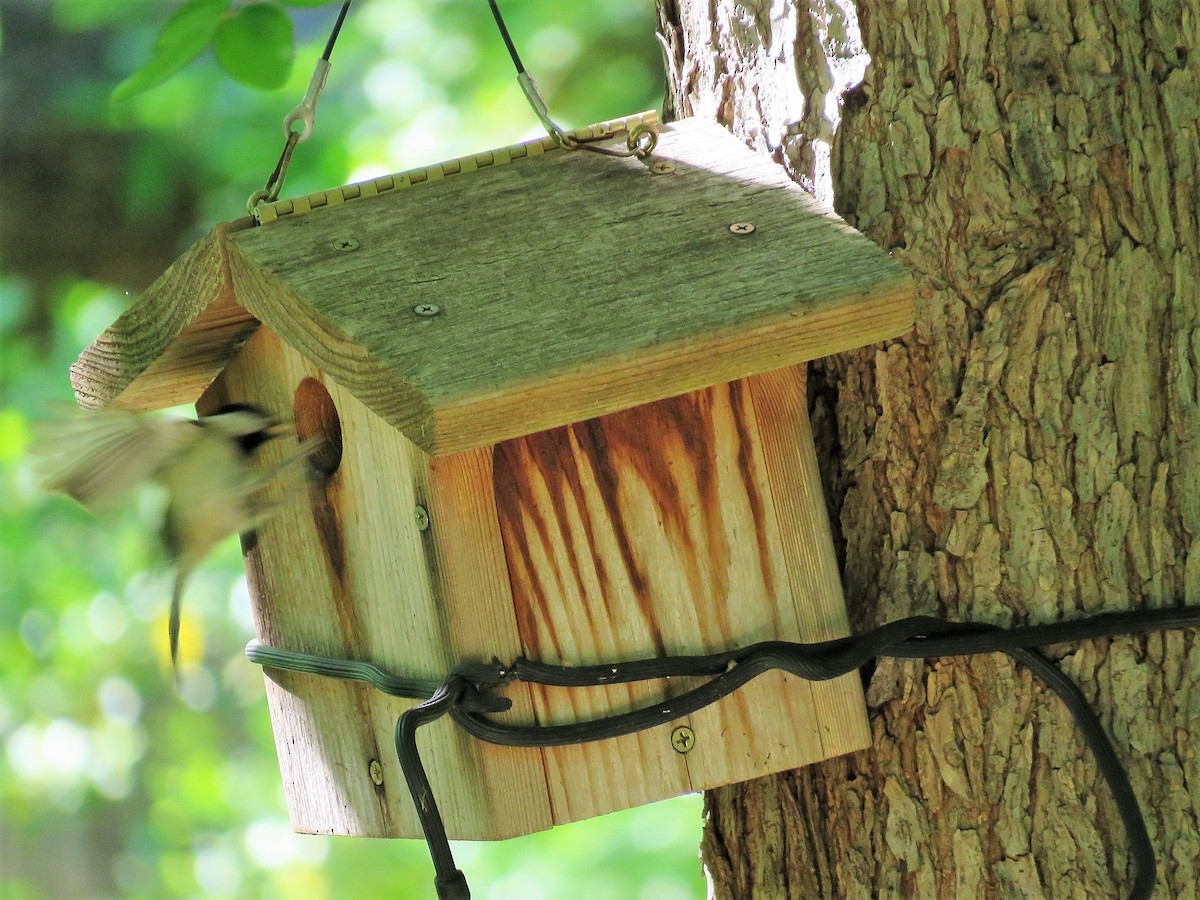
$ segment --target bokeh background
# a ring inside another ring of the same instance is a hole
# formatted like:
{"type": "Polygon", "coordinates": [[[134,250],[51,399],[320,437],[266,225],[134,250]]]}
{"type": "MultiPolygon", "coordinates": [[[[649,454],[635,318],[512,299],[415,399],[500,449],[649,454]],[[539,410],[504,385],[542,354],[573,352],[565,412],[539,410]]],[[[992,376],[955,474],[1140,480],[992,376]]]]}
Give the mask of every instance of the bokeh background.
{"type": "MultiPolygon", "coordinates": [[[[242,52],[248,78],[283,84],[272,91],[247,87],[224,71],[210,49],[151,89],[112,103],[112,91],[148,61],[177,0],[0,0],[0,898],[201,897],[432,898],[432,871],[423,842],[295,836],[288,823],[259,671],[241,653],[252,629],[237,540],[227,542],[193,582],[186,607],[184,651],[193,665],[183,698],[175,693],[166,663],[167,577],[149,530],[154,506],[148,498],[99,523],[67,500],[40,494],[27,454],[31,422],[71,398],[67,366],[173,259],[215,223],[243,215],[246,198],[263,184],[281,152],[281,119],[302,98],[338,4],[293,0],[288,56],[263,78],[256,54],[242,52]]],[[[539,135],[484,0],[356,0],[337,47],[314,134],[296,153],[284,195],[297,195],[531,138],[539,135]]],[[[688,900],[705,896],[699,861],[701,799],[691,796],[507,842],[455,846],[476,898],[607,900],[688,900]]],[[[558,120],[568,128],[660,106],[664,81],[649,0],[503,0],[510,29],[558,120]]],[[[232,0],[231,15],[251,4],[232,0]]]]}

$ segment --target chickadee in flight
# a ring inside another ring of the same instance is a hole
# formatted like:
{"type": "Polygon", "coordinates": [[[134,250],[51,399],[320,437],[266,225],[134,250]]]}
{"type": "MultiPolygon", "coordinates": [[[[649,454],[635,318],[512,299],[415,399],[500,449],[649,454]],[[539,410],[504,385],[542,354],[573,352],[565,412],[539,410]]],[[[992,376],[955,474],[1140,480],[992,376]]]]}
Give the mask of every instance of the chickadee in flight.
{"type": "Polygon", "coordinates": [[[260,493],[267,484],[312,454],[320,440],[303,441],[269,469],[259,471],[252,463],[258,448],[275,438],[295,433],[292,428],[252,408],[233,404],[215,414],[194,420],[162,417],[127,410],[107,409],[40,424],[33,450],[46,489],[67,494],[93,512],[130,492],[139,483],[149,481],[166,489],[167,501],[161,529],[162,544],[176,569],[169,618],[169,639],[172,664],[177,670],[181,599],[187,579],[203,558],[226,536],[258,528],[287,501],[269,501],[260,493]]]}

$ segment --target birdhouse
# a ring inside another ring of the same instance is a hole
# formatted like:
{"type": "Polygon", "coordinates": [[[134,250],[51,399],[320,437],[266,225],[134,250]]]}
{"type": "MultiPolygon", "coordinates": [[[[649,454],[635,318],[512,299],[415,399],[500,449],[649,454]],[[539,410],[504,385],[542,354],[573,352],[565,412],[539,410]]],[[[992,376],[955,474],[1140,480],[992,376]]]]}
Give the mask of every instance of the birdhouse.
{"type": "MultiPolygon", "coordinates": [[[[274,647],[373,663],[390,672],[439,680],[463,661],[530,659],[569,665],[719,651],[771,639],[818,641],[847,634],[847,619],[807,416],[804,361],[900,335],[912,325],[911,282],[904,269],[716,124],[688,120],[664,126],[648,159],[566,150],[547,138],[259,208],[256,217],[219,226],[186,253],[78,360],[72,377],[82,405],[151,408],[195,401],[201,414],[238,401],[294,421],[300,438],[325,437],[308,493],[243,541],[258,638],[274,647]]],[[[496,839],[795,767],[866,747],[870,738],[857,674],[818,684],[773,671],[687,718],[625,737],[560,748],[509,748],[476,741],[445,718],[421,734],[422,753],[450,838],[496,839]]],[[[266,668],[267,696],[291,818],[300,832],[417,838],[422,834],[393,747],[395,721],[412,704],[356,683],[266,668]]],[[[620,712],[670,697],[695,684],[664,681],[579,689],[509,685],[507,721],[553,725],[620,712]]],[[[654,120],[646,114],[574,133],[622,147],[627,129],[654,120]]]]}

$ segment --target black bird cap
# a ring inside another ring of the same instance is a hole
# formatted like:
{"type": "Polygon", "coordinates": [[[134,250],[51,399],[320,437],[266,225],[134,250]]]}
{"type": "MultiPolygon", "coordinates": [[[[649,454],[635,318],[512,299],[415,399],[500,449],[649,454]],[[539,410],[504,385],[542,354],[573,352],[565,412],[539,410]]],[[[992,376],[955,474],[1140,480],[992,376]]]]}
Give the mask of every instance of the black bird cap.
{"type": "Polygon", "coordinates": [[[241,453],[247,456],[280,434],[272,429],[280,424],[277,419],[259,408],[252,405],[237,403],[231,403],[223,406],[194,423],[204,427],[204,419],[231,413],[242,412],[249,413],[262,419],[265,427],[233,437],[241,453]]]}

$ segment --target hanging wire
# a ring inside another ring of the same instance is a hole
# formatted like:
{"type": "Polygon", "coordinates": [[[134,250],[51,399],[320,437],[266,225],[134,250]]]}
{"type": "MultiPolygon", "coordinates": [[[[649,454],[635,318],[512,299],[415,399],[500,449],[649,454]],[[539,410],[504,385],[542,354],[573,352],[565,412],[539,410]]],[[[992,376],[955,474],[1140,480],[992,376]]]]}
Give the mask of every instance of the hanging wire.
{"type": "Polygon", "coordinates": [[[547,104],[537,87],[536,83],[523,64],[496,0],[488,0],[495,22],[517,72],[517,80],[531,107],[550,136],[565,150],[583,149],[611,156],[624,157],[636,156],[642,158],[649,156],[657,143],[657,134],[652,128],[640,125],[631,130],[627,137],[627,150],[623,151],[608,147],[604,147],[587,140],[569,134],[551,118],[547,104]]]}
{"type": "Polygon", "coordinates": [[[296,146],[308,139],[314,129],[316,107],[326,84],[331,65],[330,58],[352,1],[344,0],[321,57],[316,63],[304,99],[285,117],[283,124],[285,144],[279,160],[263,189],[252,194],[247,203],[247,209],[252,215],[257,205],[278,200],[296,146]]]}

